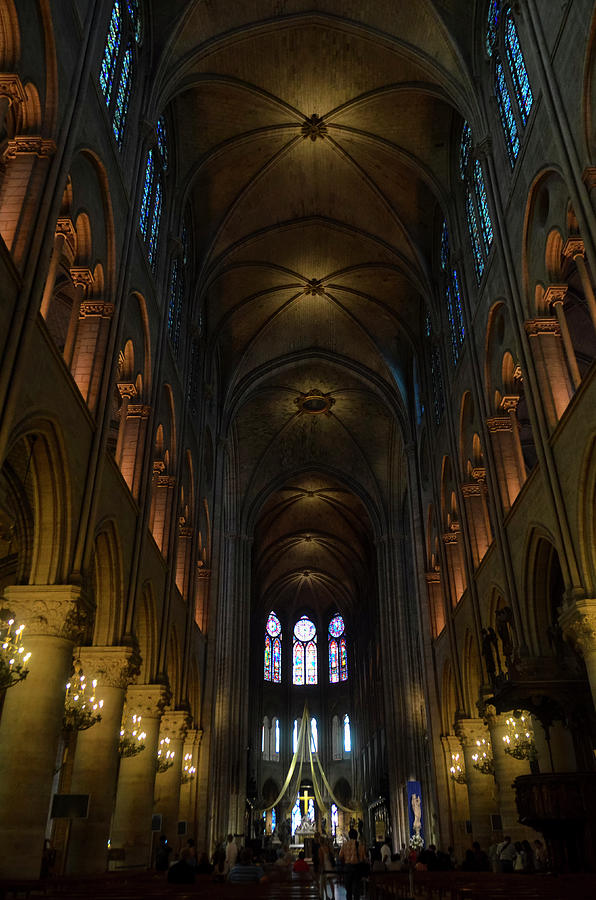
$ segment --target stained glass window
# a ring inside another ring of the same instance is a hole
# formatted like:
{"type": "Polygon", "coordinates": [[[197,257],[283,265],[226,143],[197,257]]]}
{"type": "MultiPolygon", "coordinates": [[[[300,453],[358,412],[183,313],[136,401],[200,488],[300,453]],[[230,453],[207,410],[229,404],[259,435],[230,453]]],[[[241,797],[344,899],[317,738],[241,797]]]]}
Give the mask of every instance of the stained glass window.
{"type": "Polygon", "coordinates": [[[431,335],[432,327],[432,323],[430,311],[427,310],[425,318],[425,326],[424,324],[425,335],[428,339],[431,335]]]}
{"type": "Polygon", "coordinates": [[[313,622],[304,615],[296,623],[294,630],[293,661],[293,684],[302,685],[306,684],[313,685],[318,683],[317,672],[317,645],[316,628],[313,622]]]}
{"type": "Polygon", "coordinates": [[[142,38],[141,21],[138,4],[138,0],[127,0],[127,5],[132,27],[136,42],[140,43],[142,38]]]}
{"type": "Polygon", "coordinates": [[[158,178],[155,185],[155,192],[153,214],[151,224],[151,231],[148,246],[148,254],[151,265],[155,268],[157,257],[157,250],[161,215],[162,197],[162,191],[161,180],[158,178]]]}
{"type": "Polygon", "coordinates": [[[329,643],[329,677],[330,683],[339,683],[339,651],[337,641],[333,638],[329,643]]]}
{"type": "Polygon", "coordinates": [[[168,309],[168,332],[174,351],[178,350],[180,327],[180,283],[181,279],[180,264],[177,256],[172,263],[172,268],[168,309]]]}
{"type": "Polygon", "coordinates": [[[469,187],[466,196],[466,213],[468,226],[472,247],[477,281],[480,282],[484,271],[484,258],[481,247],[475,208],[469,187]]]}
{"type": "Polygon", "coordinates": [[[129,45],[124,53],[117,94],[113,114],[113,120],[112,124],[115,137],[119,147],[121,147],[123,141],[126,119],[129,104],[132,74],[132,51],[129,45]]]}
{"type": "Polygon", "coordinates": [[[139,224],[141,232],[145,240],[147,239],[152,198],[153,191],[154,169],[153,151],[151,149],[148,154],[145,172],[145,176],[141,206],[139,224]]]}
{"type": "Polygon", "coordinates": [[[271,811],[271,825],[272,831],[275,831],[276,827],[276,813],[275,806],[271,811]]]}
{"type": "Polygon", "coordinates": [[[318,734],[317,721],[315,717],[313,717],[310,724],[311,728],[310,748],[312,753],[318,752],[318,734]]]}
{"type": "Polygon", "coordinates": [[[347,656],[347,648],[346,641],[343,636],[340,641],[340,681],[346,681],[348,677],[347,656]]]}
{"type": "Polygon", "coordinates": [[[194,416],[198,415],[199,385],[200,369],[200,347],[198,339],[194,337],[191,342],[190,361],[190,376],[188,380],[188,397],[191,414],[194,416]]]}
{"type": "Polygon", "coordinates": [[[472,142],[472,135],[471,128],[467,120],[463,125],[460,143],[460,148],[459,163],[460,175],[462,179],[466,178],[468,163],[470,158],[472,142]]]}
{"type": "Polygon", "coordinates": [[[281,683],[281,634],[282,630],[280,620],[272,610],[268,617],[266,625],[264,660],[264,679],[276,683],[281,683]]]}
{"type": "Polygon", "coordinates": [[[343,721],[344,739],[343,744],[344,744],[343,748],[345,753],[351,752],[351,733],[349,716],[346,714],[344,717],[343,721]]]}
{"type": "Polygon", "coordinates": [[[120,47],[122,36],[122,23],[119,0],[115,0],[112,10],[104,52],[99,77],[99,82],[107,105],[109,106],[112,94],[120,47]]]}
{"type": "Polygon", "coordinates": [[[274,728],[275,752],[276,756],[278,756],[280,751],[280,728],[279,719],[275,717],[274,722],[274,728]]]}
{"type": "Polygon", "coordinates": [[[449,244],[449,237],[446,222],[444,220],[441,235],[441,253],[440,251],[441,268],[446,271],[449,266],[450,257],[449,244]]]}
{"type": "Polygon", "coordinates": [[[449,244],[449,236],[446,222],[444,220],[441,235],[441,249],[440,254],[444,283],[444,294],[450,331],[452,356],[454,364],[458,361],[460,350],[465,336],[461,298],[457,270],[451,266],[449,244]]]}
{"type": "Polygon", "coordinates": [[[495,90],[502,128],[505,137],[508,154],[511,165],[514,166],[520,147],[520,141],[515,118],[512,107],[511,98],[507,84],[501,60],[496,55],[495,60],[495,90]]]}
{"type": "Polygon", "coordinates": [[[295,718],[293,728],[293,753],[296,753],[298,749],[298,737],[300,724],[300,720],[296,719],[295,718]]]}
{"type": "Polygon", "coordinates": [[[330,683],[336,683],[347,680],[347,654],[345,638],[343,636],[345,629],[344,620],[340,614],[336,614],[331,620],[329,626],[329,679],[330,683]]]}
{"type": "Polygon", "coordinates": [[[478,159],[475,159],[473,168],[474,184],[482,234],[484,243],[484,249],[487,256],[492,245],[493,237],[493,229],[492,222],[489,210],[482,168],[478,159]]]}
{"type": "Polygon", "coordinates": [[[161,156],[164,169],[166,169],[168,165],[167,145],[165,121],[163,116],[158,119],[156,129],[158,148],[161,156]]]}
{"type": "Polygon", "coordinates": [[[525,127],[533,102],[533,96],[526,67],[520,45],[517,30],[513,18],[513,12],[509,7],[505,16],[505,47],[507,60],[515,90],[516,97],[519,108],[522,123],[525,127]]]}
{"type": "Polygon", "coordinates": [[[334,802],[331,806],[331,827],[333,835],[335,835],[339,825],[338,807],[334,802]]]}
{"type": "Polygon", "coordinates": [[[486,37],[486,48],[489,55],[492,55],[497,39],[501,6],[501,0],[490,0],[488,10],[488,15],[486,37]]]}
{"type": "Polygon", "coordinates": [[[299,798],[297,796],[296,802],[292,810],[291,818],[292,822],[292,834],[294,834],[296,830],[300,825],[302,820],[302,816],[299,798]]]}

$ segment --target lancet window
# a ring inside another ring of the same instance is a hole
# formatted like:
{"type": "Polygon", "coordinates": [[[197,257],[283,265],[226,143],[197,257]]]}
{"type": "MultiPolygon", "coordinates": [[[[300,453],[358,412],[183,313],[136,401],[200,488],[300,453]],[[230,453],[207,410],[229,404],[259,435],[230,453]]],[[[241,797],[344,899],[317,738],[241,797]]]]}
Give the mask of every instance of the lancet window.
{"type": "Polygon", "coordinates": [[[113,132],[118,146],[122,147],[126,126],[136,62],[136,49],[141,39],[141,30],[140,15],[137,0],[129,0],[125,3],[120,0],[114,0],[99,74],[99,82],[106,104],[111,115],[113,132]]]}
{"type": "Polygon", "coordinates": [[[511,6],[501,0],[490,0],[489,6],[485,40],[488,56],[492,59],[493,71],[493,88],[497,101],[502,130],[504,136],[510,163],[514,165],[521,146],[520,135],[527,123],[533,102],[533,96],[527,71],[511,6]]]}
{"type": "Polygon", "coordinates": [[[163,118],[159,120],[162,136],[162,150],[159,141],[156,147],[151,148],[148,153],[145,169],[145,174],[139,221],[139,228],[141,232],[151,267],[155,270],[156,266],[163,199],[163,181],[165,172],[167,168],[167,160],[165,124],[163,118]]]}
{"type": "Polygon", "coordinates": [[[176,357],[179,352],[185,292],[187,279],[186,274],[189,257],[189,239],[187,226],[183,223],[181,245],[181,253],[174,257],[172,264],[168,310],[168,336],[176,357]]]}
{"type": "Polygon", "coordinates": [[[338,683],[341,681],[346,681],[348,677],[347,650],[345,631],[345,625],[342,616],[338,613],[331,619],[328,630],[329,672],[329,679],[330,683],[338,683]]]}
{"type": "Polygon", "coordinates": [[[462,129],[460,144],[459,171],[465,190],[465,209],[469,235],[472,247],[476,277],[479,283],[482,279],[493,240],[493,227],[488,202],[482,167],[479,161],[472,152],[472,136],[469,123],[465,122],[462,129]]]}
{"type": "Polygon", "coordinates": [[[317,647],[317,636],[315,624],[306,616],[302,616],[296,623],[294,630],[293,653],[293,685],[314,685],[318,683],[317,670],[318,666],[317,647]]]}
{"type": "Polygon", "coordinates": [[[448,231],[446,222],[444,222],[441,237],[441,250],[440,257],[443,276],[443,290],[450,330],[452,360],[455,365],[458,361],[465,334],[462,306],[461,294],[457,269],[451,262],[451,257],[448,231]]]}
{"type": "Polygon", "coordinates": [[[267,620],[265,632],[264,657],[264,680],[276,683],[281,683],[281,663],[282,641],[282,629],[280,621],[275,613],[271,611],[267,620]]]}

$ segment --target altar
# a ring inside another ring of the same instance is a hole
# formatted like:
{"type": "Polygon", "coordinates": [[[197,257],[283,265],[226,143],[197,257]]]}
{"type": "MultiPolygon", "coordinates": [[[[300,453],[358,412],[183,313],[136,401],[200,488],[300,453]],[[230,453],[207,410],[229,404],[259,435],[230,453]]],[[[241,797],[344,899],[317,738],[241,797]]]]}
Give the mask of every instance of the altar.
{"type": "MultiPolygon", "coordinates": [[[[294,841],[290,846],[290,850],[304,850],[306,858],[312,858],[312,843],[315,833],[315,824],[306,813],[302,818],[301,822],[294,832],[294,841]]],[[[305,790],[304,800],[308,803],[308,796],[305,790]]]]}

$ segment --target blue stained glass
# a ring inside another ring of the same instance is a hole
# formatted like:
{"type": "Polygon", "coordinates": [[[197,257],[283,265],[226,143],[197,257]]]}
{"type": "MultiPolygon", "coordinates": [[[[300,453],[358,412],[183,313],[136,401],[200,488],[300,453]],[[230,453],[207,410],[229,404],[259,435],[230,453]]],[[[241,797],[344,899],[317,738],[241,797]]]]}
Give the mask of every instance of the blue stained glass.
{"type": "Polygon", "coordinates": [[[147,239],[149,218],[153,190],[154,168],[153,152],[150,149],[147,159],[144,184],[139,223],[141,232],[145,240],[147,239]]]}
{"type": "Polygon", "coordinates": [[[436,425],[440,423],[442,417],[444,406],[444,401],[443,384],[441,370],[439,348],[435,346],[432,350],[431,359],[431,372],[433,388],[434,411],[436,425]]]}
{"type": "Polygon", "coordinates": [[[449,259],[450,255],[449,246],[449,237],[446,222],[445,220],[443,223],[441,238],[441,253],[440,251],[441,266],[443,270],[447,270],[449,265],[449,259]]]}
{"type": "Polygon", "coordinates": [[[292,833],[293,835],[298,827],[299,829],[302,819],[302,815],[299,798],[297,798],[296,802],[293,808],[291,816],[292,824],[292,833]]]}
{"type": "Polygon", "coordinates": [[[307,684],[317,684],[317,649],[315,641],[310,641],[306,647],[306,680],[307,684]]]}
{"type": "Polygon", "coordinates": [[[425,326],[424,324],[425,336],[428,338],[430,338],[432,331],[432,324],[430,311],[427,311],[425,318],[425,326]]]}
{"type": "Polygon", "coordinates": [[[148,249],[148,253],[151,264],[155,266],[157,255],[157,248],[161,215],[162,193],[161,182],[159,179],[156,181],[153,214],[151,225],[151,231],[148,249]]]}
{"type": "Polygon", "coordinates": [[[347,656],[347,651],[346,640],[342,636],[340,643],[340,675],[341,681],[346,681],[348,677],[347,656]]]}
{"type": "Polygon", "coordinates": [[[459,165],[461,178],[465,180],[468,163],[470,158],[472,141],[472,135],[469,123],[466,121],[463,126],[460,144],[459,165]]]}
{"type": "Polygon", "coordinates": [[[452,268],[452,283],[456,329],[457,334],[460,345],[462,344],[465,337],[465,330],[462,305],[461,294],[458,275],[456,268],[452,268]]]}
{"type": "Polygon", "coordinates": [[[484,180],[481,165],[477,158],[474,162],[474,183],[479,214],[482,235],[484,243],[484,248],[487,256],[492,245],[493,237],[493,229],[492,222],[489,210],[484,180]]]}
{"type": "Polygon", "coordinates": [[[501,10],[501,0],[490,0],[489,4],[488,13],[486,37],[486,47],[488,55],[492,55],[497,39],[499,21],[501,10]]]}
{"type": "Polygon", "coordinates": [[[466,210],[468,226],[473,253],[477,281],[480,282],[484,271],[484,258],[481,247],[475,208],[470,190],[468,189],[466,197],[466,210]]]}
{"type": "Polygon", "coordinates": [[[522,123],[525,127],[533,102],[533,96],[523,56],[519,42],[517,30],[513,18],[512,10],[508,8],[505,20],[505,45],[507,60],[514,86],[522,123]]]}
{"type": "Polygon", "coordinates": [[[331,806],[331,822],[332,832],[335,836],[336,831],[339,826],[338,807],[334,802],[331,806]]]}
{"type": "Polygon", "coordinates": [[[124,135],[125,124],[128,110],[131,89],[133,60],[132,59],[132,48],[128,46],[123,57],[117,96],[113,113],[113,131],[119,147],[121,147],[124,135]]]}
{"type": "Polygon", "coordinates": [[[264,680],[271,681],[271,639],[267,635],[265,639],[264,662],[264,680]]]}
{"type": "Polygon", "coordinates": [[[272,637],[276,637],[280,635],[282,630],[280,621],[276,614],[272,610],[268,616],[266,628],[268,634],[272,637]]]}
{"type": "Polygon", "coordinates": [[[141,23],[139,11],[138,0],[127,0],[127,6],[135,39],[137,44],[141,42],[142,33],[141,28],[141,23]]]}
{"type": "Polygon", "coordinates": [[[168,333],[173,347],[177,352],[178,346],[179,326],[180,309],[179,311],[179,293],[180,271],[179,260],[175,258],[172,265],[172,271],[170,289],[170,295],[168,309],[168,333]]]}
{"type": "Polygon", "coordinates": [[[198,412],[199,384],[200,366],[200,351],[198,339],[193,338],[191,343],[190,376],[188,380],[188,396],[191,412],[191,414],[196,416],[198,412]]]}
{"type": "Polygon", "coordinates": [[[274,683],[281,683],[281,642],[280,638],[275,638],[273,644],[273,675],[272,679],[274,683]]]}
{"type": "Polygon", "coordinates": [[[331,620],[329,626],[329,634],[335,637],[339,637],[344,631],[344,622],[342,617],[340,614],[336,614],[331,620]]]}
{"type": "Polygon", "coordinates": [[[329,677],[330,683],[339,683],[339,654],[337,641],[334,639],[329,642],[329,677]]]}
{"type": "Polygon", "coordinates": [[[109,105],[112,93],[121,40],[122,28],[121,13],[120,11],[119,0],[115,0],[112,10],[100,72],[99,81],[107,105],[109,105]]]}
{"type": "Polygon", "coordinates": [[[501,123],[505,137],[509,159],[512,166],[513,166],[519,152],[520,146],[520,141],[518,133],[517,125],[513,111],[510,95],[501,61],[496,56],[495,67],[495,92],[498,104],[501,123]]]}
{"type": "Polygon", "coordinates": [[[274,807],[271,812],[271,823],[272,831],[275,831],[276,827],[276,811],[274,807]]]}
{"type": "Polygon", "coordinates": [[[447,308],[450,331],[452,356],[454,365],[457,363],[459,355],[459,343],[457,339],[454,310],[454,305],[451,287],[448,283],[445,293],[447,304],[447,308]]]}
{"type": "Polygon", "coordinates": [[[166,130],[165,121],[163,116],[158,119],[156,128],[158,148],[162,159],[164,169],[167,168],[168,163],[166,130]]]}

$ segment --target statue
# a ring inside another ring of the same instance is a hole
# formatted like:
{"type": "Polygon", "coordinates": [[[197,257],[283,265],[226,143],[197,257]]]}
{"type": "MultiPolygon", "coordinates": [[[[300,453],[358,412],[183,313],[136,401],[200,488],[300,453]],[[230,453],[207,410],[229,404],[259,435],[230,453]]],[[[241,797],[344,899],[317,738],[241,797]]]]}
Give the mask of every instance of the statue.
{"type": "Polygon", "coordinates": [[[421,800],[420,796],[416,794],[412,794],[411,801],[412,810],[414,815],[413,828],[415,834],[419,834],[421,830],[422,826],[421,818],[422,814],[421,807],[421,800]]]}
{"type": "Polygon", "coordinates": [[[498,668],[500,674],[501,667],[498,646],[497,636],[492,626],[487,629],[482,628],[482,653],[484,657],[489,680],[493,682],[496,677],[498,668]]]}
{"type": "Polygon", "coordinates": [[[496,612],[496,629],[502,644],[503,653],[505,658],[505,664],[509,667],[513,650],[513,635],[512,631],[513,615],[511,607],[506,606],[496,612]]]}

